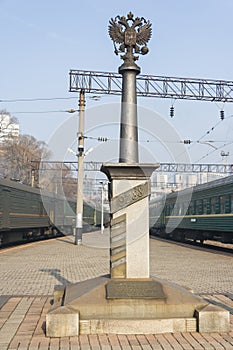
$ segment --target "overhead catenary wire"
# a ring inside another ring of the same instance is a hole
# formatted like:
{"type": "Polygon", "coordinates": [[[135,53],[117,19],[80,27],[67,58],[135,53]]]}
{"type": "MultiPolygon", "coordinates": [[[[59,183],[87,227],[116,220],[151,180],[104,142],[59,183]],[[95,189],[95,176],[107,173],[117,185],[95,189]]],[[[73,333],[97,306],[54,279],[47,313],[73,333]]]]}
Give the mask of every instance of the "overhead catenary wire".
{"type": "Polygon", "coordinates": [[[10,113],[13,114],[42,114],[57,113],[67,113],[67,111],[61,110],[51,110],[49,111],[14,111],[10,113]]]}
{"type": "MultiPolygon", "coordinates": [[[[230,115],[223,119],[222,119],[214,125],[211,129],[207,130],[207,131],[200,139],[199,137],[198,143],[202,143],[200,141],[207,135],[208,135],[215,130],[218,125],[222,124],[225,120],[233,117],[233,115],[230,115]]],[[[216,148],[210,152],[207,153],[196,161],[195,163],[197,163],[206,158],[210,155],[221,149],[223,147],[229,146],[229,145],[233,144],[233,141],[229,141],[229,142],[222,145],[218,147],[214,147],[216,148]]],[[[210,143],[210,141],[205,141],[206,144],[210,143]]],[[[223,142],[225,142],[224,140],[223,142]]]]}
{"type": "MultiPolygon", "coordinates": [[[[205,139],[205,137],[209,135],[214,131],[221,125],[228,119],[233,117],[233,115],[229,116],[225,117],[220,120],[203,134],[199,139],[188,142],[183,142],[186,140],[176,141],[177,142],[167,140],[163,142],[172,143],[180,143],[189,144],[189,149],[195,144],[204,144],[208,145],[208,142],[211,145],[218,142],[222,143],[226,141],[212,140],[205,140],[204,142],[200,142],[205,139]]],[[[4,103],[25,102],[48,101],[63,100],[68,100],[77,99],[76,95],[71,97],[47,97],[49,98],[43,97],[34,98],[10,99],[0,99],[0,103],[4,103]]],[[[32,114],[45,114],[66,113],[70,111],[64,110],[46,110],[44,111],[19,111],[11,112],[12,115],[23,114],[27,115],[32,114]]],[[[232,141],[228,141],[228,142],[219,147],[215,147],[215,149],[201,157],[197,162],[207,157],[221,148],[227,146],[231,145],[233,143],[232,141]]],[[[158,142],[160,141],[154,140],[141,140],[138,142],[158,142]]],[[[111,139],[107,138],[106,139],[106,140],[111,141],[111,139]]],[[[223,108],[220,109],[223,110],[223,108]]],[[[100,142],[100,137],[99,140],[100,142]]]]}
{"type": "MultiPolygon", "coordinates": [[[[47,97],[29,98],[25,98],[7,99],[0,99],[0,103],[7,103],[24,102],[29,102],[46,101],[64,100],[78,99],[76,98],[78,97],[74,96],[72,97],[47,97]]],[[[97,95],[91,95],[89,98],[89,99],[98,101],[100,98],[102,98],[97,95]]]]}
{"type": "MultiPolygon", "coordinates": [[[[163,140],[164,141],[162,142],[178,144],[176,143],[192,144],[192,145],[196,143],[202,144],[215,143],[221,143],[226,141],[214,140],[205,140],[205,142],[201,142],[201,140],[215,130],[218,125],[222,123],[222,121],[220,121],[217,123],[204,134],[197,140],[181,140],[177,141],[163,140]]],[[[12,112],[12,114],[38,114],[59,113],[71,113],[71,110],[51,110],[49,111],[20,111],[12,112]]],[[[148,139],[144,140],[139,140],[139,142],[144,142],[148,143],[157,142],[157,143],[162,141],[156,140],[151,140],[148,139]]],[[[98,140],[99,141],[103,141],[102,138],[98,137],[85,136],[85,138],[94,139],[98,140]]],[[[202,157],[205,158],[216,150],[220,149],[218,148],[202,157]]],[[[104,141],[110,141],[115,140],[117,139],[104,138],[104,141]]],[[[233,117],[233,115],[229,115],[225,120],[229,118],[233,117]]],[[[72,110],[72,114],[73,112],[80,112],[77,110],[72,110]]],[[[227,145],[224,145],[220,147],[223,147],[227,145]]],[[[231,142],[230,140],[230,145],[233,141],[231,142]]]]}
{"type": "Polygon", "coordinates": [[[225,143],[224,145],[217,147],[219,148],[214,149],[210,152],[205,155],[196,161],[195,163],[197,163],[204,159],[215,152],[219,150],[223,147],[229,146],[229,145],[233,144],[233,141],[229,141],[231,142],[225,143]]]}
{"type": "Polygon", "coordinates": [[[29,102],[46,101],[63,100],[77,99],[77,97],[54,97],[48,98],[41,97],[37,98],[31,98],[13,99],[0,99],[0,103],[6,103],[23,102],[29,102]]]}
{"type": "MultiPolygon", "coordinates": [[[[203,142],[199,142],[202,140],[211,133],[221,124],[221,125],[228,119],[233,117],[233,115],[229,115],[223,120],[218,121],[216,124],[209,129],[195,142],[190,142],[190,147],[189,145],[188,150],[196,143],[201,144],[206,144],[203,142]]],[[[205,155],[201,158],[194,163],[196,163],[205,158],[213,153],[217,150],[219,150],[219,148],[217,148],[211,152],[205,155]]],[[[182,156],[184,153],[183,151],[178,157],[182,156]]],[[[207,142],[213,142],[212,140],[210,141],[204,141],[207,142]]],[[[224,145],[220,147],[220,148],[225,146],[227,145],[224,145]]],[[[217,142],[222,142],[220,141],[214,141],[217,142]]],[[[231,141],[230,144],[232,143],[231,141]]],[[[224,140],[223,142],[225,142],[224,140]]]]}
{"type": "Polygon", "coordinates": [[[57,110],[41,111],[16,111],[10,113],[12,114],[40,114],[57,113],[70,113],[79,112],[79,110],[70,109],[68,110],[57,110]]]}

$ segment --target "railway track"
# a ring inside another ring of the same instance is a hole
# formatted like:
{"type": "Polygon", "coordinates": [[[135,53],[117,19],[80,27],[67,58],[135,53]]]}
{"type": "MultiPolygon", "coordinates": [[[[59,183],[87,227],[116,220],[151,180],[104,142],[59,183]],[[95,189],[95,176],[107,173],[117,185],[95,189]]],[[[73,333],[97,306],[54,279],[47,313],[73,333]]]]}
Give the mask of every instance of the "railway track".
{"type": "Polygon", "coordinates": [[[15,242],[4,244],[0,246],[0,252],[4,251],[11,248],[22,246],[26,246],[36,242],[42,241],[46,241],[52,239],[59,238],[57,237],[62,237],[65,235],[61,233],[59,233],[55,235],[40,236],[32,238],[27,240],[23,240],[15,242]]]}
{"type": "Polygon", "coordinates": [[[217,241],[213,241],[207,240],[203,243],[201,243],[186,239],[185,241],[181,241],[175,240],[171,238],[167,238],[151,235],[150,234],[150,238],[168,242],[180,245],[181,246],[187,246],[192,247],[196,249],[206,250],[216,252],[233,255],[233,244],[225,244],[217,241]]]}

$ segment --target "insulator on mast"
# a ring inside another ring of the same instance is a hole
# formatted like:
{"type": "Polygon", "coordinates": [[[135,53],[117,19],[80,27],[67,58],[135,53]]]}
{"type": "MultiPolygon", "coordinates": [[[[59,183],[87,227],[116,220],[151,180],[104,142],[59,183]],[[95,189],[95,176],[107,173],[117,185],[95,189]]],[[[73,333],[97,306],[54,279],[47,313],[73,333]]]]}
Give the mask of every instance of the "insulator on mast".
{"type": "Polygon", "coordinates": [[[171,106],[170,109],[170,117],[173,118],[174,116],[174,106],[171,106]]]}
{"type": "Polygon", "coordinates": [[[108,141],[108,139],[103,137],[98,137],[98,141],[100,142],[104,142],[108,141]]]}
{"type": "Polygon", "coordinates": [[[224,115],[224,110],[220,110],[220,119],[223,120],[224,120],[225,116],[224,115]]]}

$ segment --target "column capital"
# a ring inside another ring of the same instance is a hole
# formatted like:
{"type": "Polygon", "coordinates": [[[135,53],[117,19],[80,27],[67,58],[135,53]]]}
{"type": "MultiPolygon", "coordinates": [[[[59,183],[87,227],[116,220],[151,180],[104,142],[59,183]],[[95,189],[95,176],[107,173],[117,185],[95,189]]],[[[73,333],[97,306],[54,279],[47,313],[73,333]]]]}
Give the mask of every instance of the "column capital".
{"type": "Polygon", "coordinates": [[[153,172],[154,171],[161,166],[157,163],[132,163],[134,164],[128,163],[103,163],[101,167],[101,172],[102,172],[107,176],[109,181],[111,181],[114,179],[119,179],[144,180],[148,180],[151,176],[153,172]]]}

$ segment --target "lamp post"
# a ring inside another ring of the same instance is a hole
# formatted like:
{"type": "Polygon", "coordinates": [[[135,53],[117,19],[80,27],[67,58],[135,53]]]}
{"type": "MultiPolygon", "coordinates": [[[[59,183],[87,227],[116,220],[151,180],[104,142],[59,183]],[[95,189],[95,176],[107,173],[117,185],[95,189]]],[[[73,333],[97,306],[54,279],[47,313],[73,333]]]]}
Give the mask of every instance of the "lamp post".
{"type": "Polygon", "coordinates": [[[100,182],[101,186],[101,234],[103,234],[104,230],[104,184],[101,180],[100,182]]]}
{"type": "Polygon", "coordinates": [[[83,219],[83,187],[84,165],[84,121],[85,99],[85,94],[84,90],[80,90],[79,107],[79,118],[78,141],[78,168],[77,189],[76,212],[76,220],[75,241],[75,245],[79,245],[82,244],[83,219]]]}
{"type": "Polygon", "coordinates": [[[32,169],[31,172],[31,186],[34,187],[35,185],[35,169],[32,169]]]}

